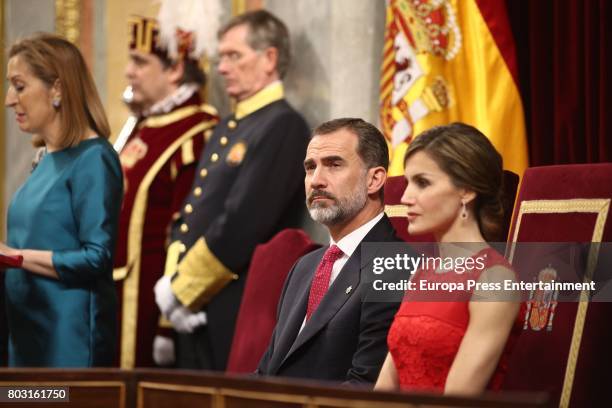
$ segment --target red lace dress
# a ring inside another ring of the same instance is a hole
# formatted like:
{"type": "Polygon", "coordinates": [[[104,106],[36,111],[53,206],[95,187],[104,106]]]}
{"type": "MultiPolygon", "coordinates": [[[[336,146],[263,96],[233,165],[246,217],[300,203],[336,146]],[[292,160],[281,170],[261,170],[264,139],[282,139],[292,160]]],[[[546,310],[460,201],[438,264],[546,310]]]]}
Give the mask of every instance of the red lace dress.
{"type": "MultiPolygon", "coordinates": [[[[388,336],[388,346],[396,368],[401,390],[417,390],[443,393],[448,374],[468,325],[469,319],[468,303],[472,290],[456,294],[458,301],[435,298],[442,301],[423,301],[424,292],[407,292],[391,326],[388,336]]],[[[504,258],[492,249],[485,249],[474,256],[485,255],[485,268],[478,272],[475,270],[461,274],[448,272],[441,274],[426,270],[419,270],[412,280],[417,283],[423,278],[429,282],[461,282],[466,283],[468,279],[478,280],[481,271],[496,265],[510,266],[504,258]]],[[[495,390],[499,388],[507,367],[508,355],[521,330],[521,320],[517,318],[497,367],[487,388],[495,390]]]]}

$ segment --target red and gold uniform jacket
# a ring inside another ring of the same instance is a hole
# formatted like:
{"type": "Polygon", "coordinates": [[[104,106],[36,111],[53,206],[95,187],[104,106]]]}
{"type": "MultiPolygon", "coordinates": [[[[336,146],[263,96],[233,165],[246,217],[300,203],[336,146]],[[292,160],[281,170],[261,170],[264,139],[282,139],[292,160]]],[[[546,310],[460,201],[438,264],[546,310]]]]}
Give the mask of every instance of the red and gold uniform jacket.
{"type": "Polygon", "coordinates": [[[120,352],[119,363],[121,368],[145,367],[154,366],[152,355],[152,343],[159,326],[160,314],[155,302],[153,288],[157,280],[163,275],[169,227],[173,217],[178,211],[191,186],[199,158],[207,138],[218,121],[216,110],[208,105],[203,105],[197,93],[167,114],[153,115],[142,119],[130,136],[119,154],[124,174],[125,195],[120,218],[118,241],[114,263],[114,278],[117,282],[120,302],[120,352]]]}

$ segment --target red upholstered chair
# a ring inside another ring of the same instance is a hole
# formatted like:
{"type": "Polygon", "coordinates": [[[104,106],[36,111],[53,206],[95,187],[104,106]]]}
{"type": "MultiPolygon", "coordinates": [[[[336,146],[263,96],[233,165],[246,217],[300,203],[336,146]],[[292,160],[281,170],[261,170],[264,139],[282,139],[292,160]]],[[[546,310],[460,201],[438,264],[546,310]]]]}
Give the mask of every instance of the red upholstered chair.
{"type": "MultiPolygon", "coordinates": [[[[413,236],[409,235],[407,230],[408,224],[406,216],[407,208],[400,201],[407,184],[404,176],[396,176],[394,177],[389,177],[385,185],[385,211],[400,238],[408,242],[435,242],[434,236],[426,235],[413,236]]],[[[506,214],[504,228],[504,236],[506,235],[509,227],[512,213],[512,209],[519,181],[519,177],[514,173],[510,171],[504,171],[504,178],[505,204],[506,214]]]]}
{"type": "Polygon", "coordinates": [[[276,322],[277,304],[287,275],[295,262],[302,256],[321,246],[312,242],[306,233],[298,229],[286,229],[281,231],[268,242],[257,247],[252,258],[238,316],[227,368],[226,372],[237,373],[250,373],[254,371],[267,347],[276,322]]]}
{"type": "MultiPolygon", "coordinates": [[[[612,391],[610,387],[610,372],[612,364],[612,304],[600,302],[558,302],[551,302],[548,306],[538,310],[540,316],[544,316],[546,325],[533,324],[539,320],[529,319],[532,312],[528,310],[523,331],[515,347],[510,360],[504,386],[504,390],[545,391],[551,393],[554,402],[563,407],[612,406],[612,391]]],[[[510,259],[521,249],[512,243],[533,242],[610,242],[612,238],[612,217],[609,212],[612,195],[612,163],[601,164],[553,166],[530,168],[525,172],[514,213],[509,241],[510,259]]],[[[528,265],[538,271],[541,267],[555,269],[555,265],[539,265],[537,257],[528,265]]],[[[595,249],[599,247],[592,244],[588,257],[596,261],[599,254],[595,249]]]]}

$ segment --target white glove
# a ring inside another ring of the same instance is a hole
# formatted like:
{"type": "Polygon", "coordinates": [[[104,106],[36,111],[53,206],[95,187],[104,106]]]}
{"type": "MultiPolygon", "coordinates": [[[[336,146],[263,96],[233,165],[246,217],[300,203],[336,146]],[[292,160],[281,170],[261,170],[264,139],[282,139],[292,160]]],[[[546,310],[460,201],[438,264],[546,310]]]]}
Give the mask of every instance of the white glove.
{"type": "Polygon", "coordinates": [[[153,359],[156,364],[160,366],[167,366],[172,365],[175,361],[175,354],[174,341],[170,338],[163,336],[158,335],[154,337],[153,348],[153,359]]]}
{"type": "Polygon", "coordinates": [[[171,281],[170,276],[165,275],[157,281],[154,287],[155,300],[162,314],[167,318],[169,318],[169,316],[174,309],[179,306],[179,303],[172,291],[171,285],[171,281]]]}
{"type": "Polygon", "coordinates": [[[194,329],[194,330],[198,327],[203,326],[207,324],[207,317],[206,312],[202,311],[201,311],[197,313],[192,313],[189,317],[188,315],[188,320],[190,324],[194,329]]]}
{"type": "Polygon", "coordinates": [[[207,320],[206,313],[202,311],[197,313],[193,313],[188,309],[181,305],[179,305],[172,310],[168,318],[177,332],[182,333],[191,333],[198,327],[206,324],[207,320]]]}

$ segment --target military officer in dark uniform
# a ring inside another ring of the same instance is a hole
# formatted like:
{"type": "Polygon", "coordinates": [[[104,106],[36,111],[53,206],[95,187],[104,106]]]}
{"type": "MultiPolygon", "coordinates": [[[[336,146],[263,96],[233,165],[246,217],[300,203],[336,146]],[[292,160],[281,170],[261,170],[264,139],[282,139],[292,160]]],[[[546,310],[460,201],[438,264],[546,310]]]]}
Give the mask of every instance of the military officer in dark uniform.
{"type": "MultiPolygon", "coordinates": [[[[163,43],[157,20],[138,17],[130,19],[130,60],[126,68],[126,76],[132,91],[131,100],[140,113],[132,130],[124,128],[114,146],[119,152],[124,175],[125,194],[121,215],[114,266],[114,277],[117,282],[120,300],[120,347],[119,364],[122,369],[172,364],[173,344],[156,335],[164,331],[173,332],[169,323],[161,319],[154,297],[153,288],[157,280],[163,276],[169,228],[173,214],[177,214],[193,182],[198,159],[204,147],[206,135],[212,135],[212,129],[219,120],[213,107],[202,103],[199,93],[206,79],[196,60],[201,56],[196,51],[192,34],[182,36],[179,44],[175,44],[176,54],[169,52],[172,41],[179,42],[177,38],[170,38],[168,43],[163,43]]],[[[181,27],[189,33],[189,27],[181,27]]]]}
{"type": "Polygon", "coordinates": [[[156,299],[161,311],[177,326],[184,328],[177,341],[177,365],[182,368],[225,369],[248,266],[255,246],[270,239],[274,234],[285,227],[298,225],[305,210],[302,185],[304,177],[303,161],[309,137],[309,129],[303,117],[285,101],[281,79],[287,71],[290,59],[288,30],[282,22],[267,11],[260,10],[235,17],[220,30],[218,71],[224,77],[227,94],[236,100],[235,112],[217,126],[200,159],[195,180],[178,219],[173,225],[171,251],[176,263],[167,262],[165,276],[156,285],[156,299]],[[193,317],[204,311],[205,319],[193,317]],[[201,324],[194,329],[193,321],[201,324]]]}

